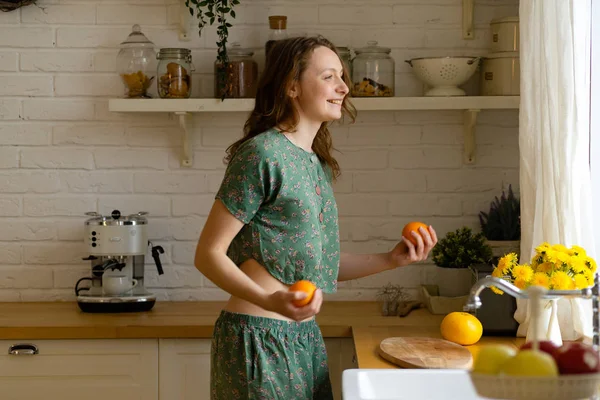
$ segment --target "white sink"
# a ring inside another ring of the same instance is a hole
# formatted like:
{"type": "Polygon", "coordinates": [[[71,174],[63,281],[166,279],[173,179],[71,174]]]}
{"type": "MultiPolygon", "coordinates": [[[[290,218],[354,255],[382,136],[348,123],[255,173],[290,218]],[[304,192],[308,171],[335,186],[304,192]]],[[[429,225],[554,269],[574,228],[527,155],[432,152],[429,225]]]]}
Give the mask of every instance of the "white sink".
{"type": "Polygon", "coordinates": [[[474,400],[485,399],[478,396],[466,370],[446,369],[348,369],[343,372],[342,383],[342,394],[343,400],[474,400]]]}

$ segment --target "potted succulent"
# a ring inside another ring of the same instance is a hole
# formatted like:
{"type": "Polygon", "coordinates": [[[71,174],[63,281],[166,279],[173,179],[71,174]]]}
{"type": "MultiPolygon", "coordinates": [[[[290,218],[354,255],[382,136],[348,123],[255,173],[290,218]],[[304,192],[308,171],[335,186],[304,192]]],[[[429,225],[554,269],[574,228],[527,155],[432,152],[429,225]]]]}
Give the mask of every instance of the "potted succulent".
{"type": "Polygon", "coordinates": [[[241,2],[238,0],[186,0],[185,4],[188,8],[192,16],[196,15],[198,21],[199,35],[201,35],[203,29],[207,22],[207,18],[210,25],[213,25],[216,20],[218,23],[217,32],[218,36],[217,47],[217,64],[224,67],[218,68],[218,81],[222,84],[218,91],[222,94],[221,99],[224,99],[228,82],[227,66],[229,65],[229,60],[227,51],[228,29],[232,27],[232,24],[228,22],[228,18],[236,18],[234,7],[241,2]]]}
{"type": "Polygon", "coordinates": [[[520,201],[514,194],[509,184],[508,195],[503,191],[500,199],[496,196],[490,205],[489,213],[480,212],[479,217],[482,232],[492,250],[494,257],[500,257],[512,252],[519,254],[520,250],[521,225],[520,220],[520,201]]]}
{"type": "Polygon", "coordinates": [[[474,233],[470,227],[464,227],[448,233],[437,244],[432,251],[432,258],[437,267],[435,278],[439,285],[421,285],[422,292],[426,306],[432,314],[446,314],[453,311],[462,311],[463,306],[467,299],[469,290],[474,282],[474,276],[470,267],[477,264],[488,264],[492,258],[492,250],[481,233],[474,233]]]}

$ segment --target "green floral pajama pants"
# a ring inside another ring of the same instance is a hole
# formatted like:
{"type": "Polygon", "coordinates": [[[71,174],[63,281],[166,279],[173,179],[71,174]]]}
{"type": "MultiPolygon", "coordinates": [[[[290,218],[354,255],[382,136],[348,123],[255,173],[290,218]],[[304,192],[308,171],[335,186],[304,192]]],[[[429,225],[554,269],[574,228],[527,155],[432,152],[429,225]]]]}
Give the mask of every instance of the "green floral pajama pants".
{"type": "Polygon", "coordinates": [[[315,321],[293,322],[222,311],[215,325],[211,350],[211,400],[233,400],[240,399],[263,400],[333,400],[329,374],[326,349],[319,327],[315,321]]]}

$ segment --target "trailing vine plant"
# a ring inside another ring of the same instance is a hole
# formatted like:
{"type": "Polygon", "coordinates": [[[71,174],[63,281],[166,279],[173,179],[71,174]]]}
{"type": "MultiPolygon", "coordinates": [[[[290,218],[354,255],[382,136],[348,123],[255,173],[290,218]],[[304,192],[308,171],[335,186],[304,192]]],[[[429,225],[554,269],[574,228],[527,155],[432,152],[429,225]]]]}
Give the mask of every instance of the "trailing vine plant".
{"type": "Polygon", "coordinates": [[[218,39],[216,43],[218,48],[217,53],[217,62],[218,66],[217,71],[218,77],[215,77],[219,83],[218,91],[221,95],[221,100],[224,100],[226,93],[226,88],[229,82],[229,77],[227,72],[229,61],[227,50],[228,29],[233,26],[227,20],[228,17],[235,18],[234,6],[239,4],[241,0],[186,0],[185,4],[188,8],[192,16],[196,16],[198,20],[199,37],[201,36],[202,30],[207,25],[207,18],[209,24],[212,25],[217,21],[218,25],[217,29],[218,39]]]}

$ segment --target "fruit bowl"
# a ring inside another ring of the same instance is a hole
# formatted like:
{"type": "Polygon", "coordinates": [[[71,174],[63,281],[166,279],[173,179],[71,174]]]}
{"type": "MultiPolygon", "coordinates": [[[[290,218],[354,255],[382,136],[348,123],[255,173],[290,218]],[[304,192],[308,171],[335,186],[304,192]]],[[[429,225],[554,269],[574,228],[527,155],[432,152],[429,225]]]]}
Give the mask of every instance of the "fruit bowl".
{"type": "Polygon", "coordinates": [[[425,93],[425,96],[466,96],[465,91],[457,87],[467,82],[475,72],[479,64],[480,57],[458,56],[460,57],[443,57],[417,58],[405,61],[412,67],[415,74],[420,80],[432,88],[425,93]]]}
{"type": "Polygon", "coordinates": [[[590,398],[597,394],[600,383],[600,373],[571,375],[563,375],[555,377],[542,377],[520,376],[494,375],[476,373],[470,372],[470,378],[479,396],[494,399],[517,400],[577,400],[590,398]]]}

